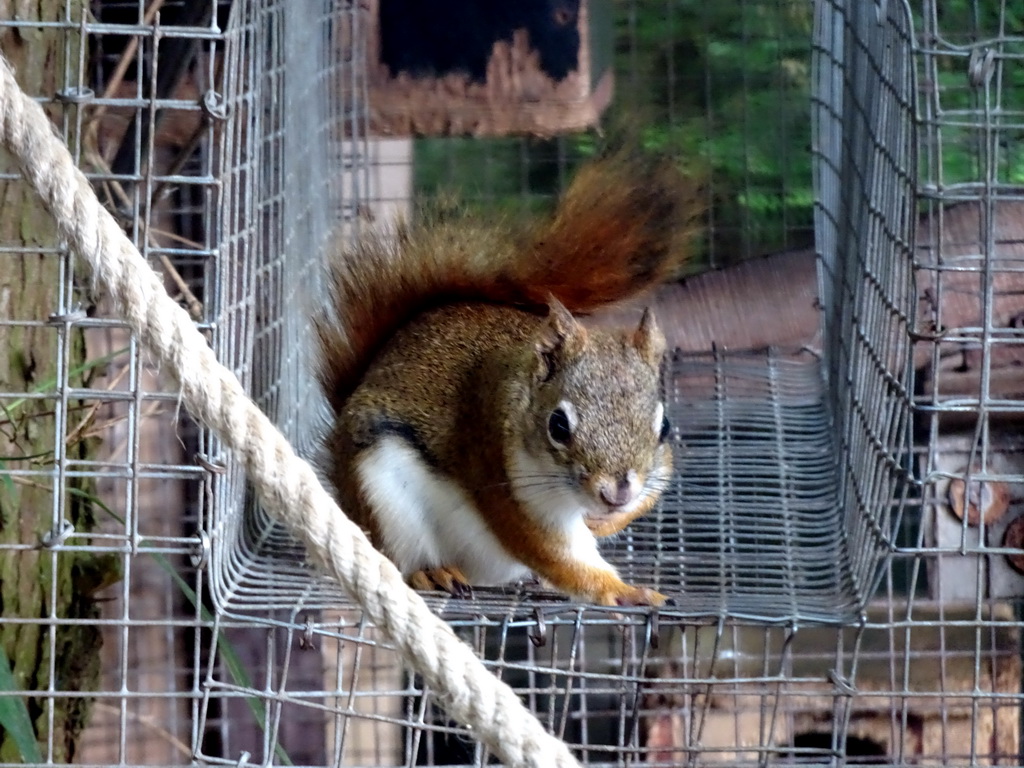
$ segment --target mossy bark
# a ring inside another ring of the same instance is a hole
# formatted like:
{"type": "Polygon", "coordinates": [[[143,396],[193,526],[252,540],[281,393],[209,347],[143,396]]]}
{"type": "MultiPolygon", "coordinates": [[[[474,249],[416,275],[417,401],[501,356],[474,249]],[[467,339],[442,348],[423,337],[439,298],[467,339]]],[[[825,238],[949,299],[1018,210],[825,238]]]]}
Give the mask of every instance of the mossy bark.
{"type": "MultiPolygon", "coordinates": [[[[96,624],[67,624],[66,619],[95,619],[99,615],[89,589],[96,563],[86,555],[37,546],[54,526],[56,509],[75,527],[75,544],[93,528],[93,508],[88,480],[59,480],[54,468],[62,450],[69,461],[89,456],[90,444],[81,441],[65,446],[64,432],[57,420],[60,386],[83,386],[82,377],[72,375],[58,382],[60,339],[65,338],[67,370],[81,369],[85,346],[81,331],[49,325],[33,325],[57,312],[62,277],[60,256],[40,251],[57,244],[54,224],[25,182],[0,179],[0,291],[0,392],[45,393],[44,399],[0,398],[0,641],[10,661],[16,689],[30,692],[23,698],[44,758],[61,763],[74,759],[76,739],[87,718],[89,699],[61,696],[61,691],[94,691],[99,676],[99,633],[96,624]],[[40,474],[20,475],[12,470],[41,470],[40,474]],[[30,623],[11,623],[12,619],[29,619],[30,623]]],[[[0,29],[0,49],[14,67],[19,84],[31,95],[52,94],[64,86],[65,56],[72,56],[71,70],[77,72],[78,46],[84,43],[71,24],[68,29],[23,27],[0,29]]],[[[65,0],[37,0],[18,4],[19,19],[65,20],[65,0]]],[[[23,758],[12,737],[0,727],[0,763],[20,762],[23,758]]],[[[5,173],[16,168],[8,155],[0,151],[0,167],[5,173]]],[[[85,3],[73,1],[70,18],[77,21],[85,3]]]]}

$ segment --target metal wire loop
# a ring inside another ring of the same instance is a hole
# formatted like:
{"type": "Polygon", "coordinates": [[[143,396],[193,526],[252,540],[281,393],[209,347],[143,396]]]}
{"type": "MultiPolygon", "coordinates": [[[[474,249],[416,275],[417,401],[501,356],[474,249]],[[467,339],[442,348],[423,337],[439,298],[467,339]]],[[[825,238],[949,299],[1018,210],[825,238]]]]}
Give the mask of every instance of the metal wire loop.
{"type": "Polygon", "coordinates": [[[59,102],[70,104],[82,104],[91,101],[95,98],[95,93],[93,89],[85,86],[70,86],[56,92],[55,97],[59,102]]]}
{"type": "Polygon", "coordinates": [[[968,62],[968,80],[972,87],[979,88],[988,84],[994,72],[995,52],[989,47],[974,48],[971,52],[968,62]]]}
{"type": "Polygon", "coordinates": [[[211,549],[211,539],[209,535],[206,531],[200,531],[195,538],[195,548],[190,557],[190,561],[196,569],[201,569],[205,567],[209,560],[211,549]]]}
{"type": "Polygon", "coordinates": [[[226,473],[227,469],[226,463],[222,460],[218,458],[211,458],[202,453],[197,453],[195,456],[196,463],[208,472],[216,474],[222,474],[226,473]]]}
{"type": "Polygon", "coordinates": [[[534,623],[528,630],[527,634],[530,641],[534,647],[543,647],[547,642],[547,628],[539,608],[535,608],[533,613],[534,623]]]}
{"type": "Polygon", "coordinates": [[[43,534],[40,540],[40,547],[46,549],[51,549],[64,543],[75,531],[74,525],[66,519],[62,519],[60,531],[51,530],[43,534]]]}
{"type": "Polygon", "coordinates": [[[83,308],[78,308],[66,313],[54,313],[48,316],[47,323],[51,325],[65,325],[81,321],[88,317],[87,313],[83,308]]]}
{"type": "Polygon", "coordinates": [[[217,121],[223,121],[227,119],[229,110],[227,103],[223,95],[212,89],[205,91],[200,101],[200,105],[205,115],[211,119],[217,121]]]}

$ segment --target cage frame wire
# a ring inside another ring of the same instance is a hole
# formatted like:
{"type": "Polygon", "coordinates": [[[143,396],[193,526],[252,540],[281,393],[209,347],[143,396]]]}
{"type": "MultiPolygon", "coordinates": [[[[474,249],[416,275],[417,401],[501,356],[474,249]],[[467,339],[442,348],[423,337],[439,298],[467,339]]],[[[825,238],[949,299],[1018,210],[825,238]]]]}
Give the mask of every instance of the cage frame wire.
{"type": "MultiPolygon", "coordinates": [[[[582,609],[557,602],[553,605],[529,592],[505,590],[480,590],[472,601],[455,601],[445,597],[433,598],[435,608],[448,618],[455,627],[470,633],[480,632],[485,626],[491,626],[500,617],[502,627],[518,625],[532,628],[532,637],[542,636],[544,626],[560,625],[563,614],[576,612],[578,617],[583,616],[582,609]],[[489,606],[485,600],[494,596],[494,604],[489,606]],[[509,597],[514,597],[515,607],[509,606],[509,597]],[[495,606],[504,610],[496,613],[495,606]],[[529,614],[532,609],[532,622],[529,614]]],[[[622,611],[620,616],[608,616],[602,621],[599,611],[588,611],[587,626],[594,627],[606,622],[630,632],[642,631],[645,635],[644,648],[656,645],[659,629],[667,628],[669,633],[685,621],[699,617],[712,626],[722,627],[726,617],[720,610],[673,616],[673,610],[663,611],[656,618],[648,611],[622,611]]],[[[290,615],[287,619],[261,619],[269,624],[276,624],[282,629],[299,626],[306,611],[316,612],[325,606],[318,604],[319,596],[309,597],[315,590],[299,562],[286,579],[292,586],[286,594],[279,595],[281,604],[274,604],[269,608],[285,611],[290,615]]],[[[588,741],[579,745],[585,755],[594,752],[621,759],[640,730],[639,707],[633,706],[633,717],[628,726],[621,726],[618,741],[603,748],[588,741]]],[[[252,603],[254,594],[262,594],[255,589],[249,595],[244,579],[237,583],[238,589],[231,604],[221,605],[224,615],[240,621],[252,620],[246,606],[252,603]]],[[[787,639],[796,635],[795,618],[806,619],[804,615],[788,616],[784,615],[766,619],[760,615],[747,618],[762,626],[778,625],[778,630],[787,632],[787,639]]],[[[787,662],[784,652],[778,663],[779,673],[736,679],[736,684],[769,682],[781,674],[787,662]]],[[[423,709],[419,719],[395,720],[413,730],[415,739],[427,723],[422,721],[423,709]]],[[[476,747],[472,757],[473,764],[481,765],[486,758],[480,748],[476,747]]],[[[835,674],[836,690],[850,686],[840,674],[835,674]]],[[[280,552],[288,545],[286,537],[270,548],[280,552]]],[[[766,756],[777,751],[775,747],[765,745],[758,751],[766,756]]],[[[279,689],[269,700],[277,700],[288,697],[279,689]]],[[[428,690],[420,690],[421,702],[425,702],[430,695],[428,690]]],[[[826,617],[818,619],[824,623],[836,623],[835,617],[826,617]]],[[[250,573],[260,573],[263,569],[258,565],[251,565],[250,573]]],[[[730,613],[728,618],[743,621],[744,616],[730,613]]],[[[642,698],[638,688],[632,699],[637,703],[642,698]]],[[[557,668],[550,668],[550,674],[558,675],[557,668]]],[[[566,671],[569,680],[573,679],[574,673],[566,671]]],[[[356,689],[354,682],[349,690],[351,695],[356,689]]],[[[775,708],[779,706],[780,699],[776,697],[775,708]]],[[[486,649],[480,645],[480,651],[483,655],[486,649]]],[[[325,636],[332,633],[325,628],[325,636]]],[[[565,721],[560,727],[564,733],[565,721]]],[[[583,619],[578,618],[576,627],[583,619]]],[[[572,682],[564,684],[571,688],[572,682]]],[[[765,656],[766,669],[769,664],[765,656]]],[[[466,733],[457,729],[455,733],[466,733]]],[[[307,617],[306,625],[311,626],[307,617]]],[[[788,647],[788,639],[783,647],[788,647]]],[[[591,764],[604,764],[599,761],[591,764]]]]}
{"type": "MultiPolygon", "coordinates": [[[[990,709],[993,723],[1009,708],[1020,722],[1021,690],[996,688],[995,673],[1019,674],[1020,665],[1004,658],[1021,626],[1018,615],[1002,612],[979,577],[965,615],[927,599],[920,585],[902,593],[894,578],[896,557],[909,561],[917,574],[953,552],[919,538],[908,543],[888,534],[909,524],[896,515],[878,541],[889,553],[867,583],[877,582],[888,602],[880,615],[867,604],[854,621],[828,622],[783,615],[773,622],[711,609],[692,614],[630,610],[619,616],[572,605],[520,588],[482,592],[474,602],[434,598],[434,605],[502,676],[527,675],[522,690],[552,730],[578,742],[586,765],[617,765],[655,753],[640,742],[657,712],[679,714],[685,737],[662,765],[734,756],[736,764],[764,764],[792,759],[845,760],[848,738],[859,734],[865,696],[882,701],[894,734],[905,736],[918,716],[914,701],[933,701],[944,720],[961,717],[948,699],[964,699],[971,719],[979,722],[990,709]],[[909,682],[920,651],[911,640],[934,632],[944,671],[960,659],[975,671],[973,690],[915,689],[909,682]],[[803,716],[797,701],[803,684],[819,686],[811,698],[833,713],[826,746],[795,747],[780,740],[803,716]],[[716,745],[709,736],[722,701],[733,697],[736,729],[745,713],[755,715],[759,740],[740,753],[738,743],[716,745]],[[892,677],[876,691],[864,670],[879,657],[892,677]],[[653,679],[646,674],[671,655],[682,668],[653,679]],[[618,697],[611,717],[599,717],[600,696],[618,697]],[[512,640],[522,644],[525,662],[510,653],[512,640]],[[826,649],[815,656],[801,648],[807,641],[826,649]],[[665,697],[657,707],[647,701],[655,693],[665,697]]],[[[271,542],[296,563],[279,603],[251,611],[261,592],[248,589],[245,577],[219,585],[208,561],[225,539],[208,515],[226,497],[238,508],[240,477],[226,475],[218,444],[201,434],[199,466],[179,457],[146,460],[138,437],[149,402],[174,406],[175,392],[151,374],[133,339],[128,341],[126,383],[109,391],[69,385],[70,334],[117,331],[118,321],[79,313],[74,262],[55,244],[32,249],[60,262],[60,292],[51,320],[61,348],[57,393],[12,392],[0,395],[55,402],[55,446],[62,446],[77,400],[125,404],[126,459],[118,462],[78,460],[61,455],[53,470],[11,469],[12,477],[44,478],[62,488],[70,478],[93,477],[118,484],[128,514],[120,530],[85,533],[64,526],[66,496],[55,493],[45,556],[53,563],[81,552],[118,556],[127,575],[117,588],[119,614],[90,621],[114,636],[116,678],[96,694],[100,704],[115,709],[109,761],[93,755],[86,765],[173,763],[167,752],[155,759],[132,745],[146,702],[171,702],[167,729],[190,747],[190,758],[222,765],[271,758],[292,720],[308,710],[328,715],[336,730],[325,760],[360,754],[358,724],[377,723],[408,733],[413,742],[401,743],[401,764],[413,764],[419,745],[435,745],[434,733],[462,741],[468,733],[436,719],[427,689],[410,679],[382,689],[375,675],[395,657],[358,615],[319,615],[330,598],[283,535],[271,542]],[[130,652],[149,627],[175,645],[177,629],[192,634],[191,665],[164,668],[165,688],[148,690],[139,681],[130,652]],[[144,515],[139,482],[180,481],[195,507],[193,533],[153,533],[157,521],[144,515]],[[266,647],[264,677],[248,687],[233,680],[216,648],[232,633],[252,633],[266,647]],[[353,647],[364,656],[337,667],[334,688],[295,688],[303,649],[341,658],[353,647]],[[167,572],[146,573],[140,565],[150,554],[172,558],[197,595],[195,605],[184,612],[167,572]],[[249,698],[264,702],[270,713],[266,728],[248,734],[222,714],[249,698]],[[143,617],[134,587],[149,582],[165,598],[162,617],[143,617]],[[397,714],[371,712],[357,705],[379,697],[405,701],[397,714]],[[207,617],[199,607],[214,594],[215,612],[207,617]],[[219,731],[223,752],[207,741],[219,731]]],[[[161,186],[190,185],[203,190],[212,225],[199,249],[152,244],[143,235],[158,226],[136,217],[130,225],[148,257],[199,261],[208,290],[199,326],[221,336],[226,356],[250,376],[254,340],[235,347],[224,294],[232,285],[216,268],[218,219],[211,212],[227,202],[212,172],[162,174],[142,162],[143,148],[136,146],[135,174],[89,173],[97,183],[130,182],[130,210],[151,212],[141,201],[161,186]]],[[[329,193],[347,227],[358,226],[360,202],[371,193],[366,132],[357,73],[338,62],[335,76],[348,77],[349,107],[326,109],[353,122],[349,138],[335,125],[329,144],[350,170],[329,193]]],[[[78,158],[87,158],[81,138],[92,105],[149,115],[149,152],[153,152],[157,112],[200,114],[198,100],[147,96],[139,78],[133,95],[80,100],[39,93],[60,111],[62,128],[78,158]]],[[[191,37],[226,47],[224,28],[100,23],[68,18],[42,25],[65,32],[64,84],[88,88],[81,50],[74,72],[73,34],[128,34],[159,48],[161,38],[191,37]]],[[[990,131],[984,147],[985,184],[923,186],[931,205],[963,197],[979,201],[992,221],[997,203],[1020,196],[996,172],[1003,149],[995,137],[1017,123],[995,124],[991,103],[976,128],[990,131]]],[[[1001,246],[990,227],[982,244],[983,321],[963,338],[982,342],[984,382],[996,346],[994,277],[1013,266],[995,258],[1001,246]]],[[[55,584],[47,595],[48,684],[14,694],[40,700],[52,739],[60,699],[72,693],[57,687],[57,629],[86,622],[59,616],[55,584]]],[[[1024,482],[1024,475],[984,461],[992,446],[987,418],[975,425],[983,481],[1024,482]]],[[[926,494],[921,506],[941,504],[935,484],[961,476],[928,454],[920,486],[926,494]]],[[[941,418],[972,404],[934,398],[915,402],[933,437],[943,431],[941,418]]],[[[923,117],[928,160],[942,179],[939,138],[949,114],[940,109],[923,117]]],[[[976,558],[978,569],[1013,549],[961,539],[955,553],[976,558]]],[[[941,54],[964,59],[984,44],[950,45],[928,53],[914,46],[915,64],[935,67],[941,54]]],[[[943,755],[976,763],[999,753],[973,738],[958,752],[944,744],[943,755]]],[[[983,383],[977,411],[1022,410],[1019,401],[990,398],[983,383]]],[[[934,264],[918,263],[918,270],[942,273],[942,239],[924,245],[940,252],[934,264]]],[[[913,763],[910,747],[893,736],[895,763],[913,763]]],[[[255,530],[240,537],[265,533],[252,507],[241,519],[255,530]]],[[[470,746],[466,764],[486,765],[483,748],[470,746]]],[[[40,27],[31,20],[4,20],[0,30],[40,27]]],[[[45,327],[49,321],[19,319],[6,327],[45,327]]],[[[32,626],[38,619],[5,617],[5,625],[32,626]]],[[[928,340],[937,369],[941,340],[928,340]]],[[[262,562],[249,559],[244,567],[257,572],[262,562]]],[[[255,335],[259,326],[246,321],[240,325],[255,335]]],[[[44,758],[58,755],[51,740],[44,758]]]]}
{"type": "MultiPolygon", "coordinates": [[[[39,671],[40,681],[14,692],[42,712],[43,760],[66,760],[68,747],[59,742],[66,716],[59,702],[74,700],[92,714],[86,731],[77,742],[77,759],[84,764],[125,764],[180,760],[182,745],[194,743],[199,689],[172,650],[181,642],[177,632],[192,630],[196,650],[205,623],[197,603],[190,614],[168,571],[155,565],[157,558],[184,573],[196,548],[196,533],[175,528],[194,526],[204,470],[176,452],[175,420],[178,396],[125,331],[124,324],[90,296],[80,269],[63,244],[55,241],[28,249],[44,260],[57,261],[57,289],[47,321],[17,314],[0,321],[8,334],[18,329],[54,327],[58,342],[54,383],[29,391],[2,393],[6,401],[54,402],[53,468],[3,466],[5,476],[22,479],[47,478],[53,499],[48,529],[40,543],[3,544],[4,555],[40,551],[50,573],[66,572],[70,563],[115,562],[121,574],[93,606],[105,608],[99,615],[69,616],[53,579],[42,615],[4,615],[5,627],[43,628],[46,664],[39,671]],[[69,690],[64,657],[82,652],[69,643],[69,635],[87,627],[103,635],[103,676],[80,690],[69,690]],[[140,514],[141,508],[162,502],[182,505],[181,521],[140,514]],[[71,451],[68,438],[95,440],[98,433],[106,443],[97,454],[83,457],[71,451]],[[79,384],[83,348],[100,377],[79,384]],[[167,735],[140,747],[136,735],[156,731],[167,735]],[[92,509],[71,514],[82,497],[92,509]],[[171,440],[156,446],[151,439],[163,435],[171,440]],[[148,588],[153,600],[139,598],[148,588]]],[[[92,90],[93,44],[123,32],[152,47],[163,38],[217,43],[218,34],[213,26],[162,27],[158,15],[150,25],[107,23],[91,15],[84,5],[70,4],[50,19],[3,19],[0,28],[5,35],[20,34],[35,45],[48,36],[56,54],[42,80],[52,75],[56,90],[33,93],[48,107],[87,176],[102,188],[147,257],[162,267],[176,289],[189,293],[183,275],[189,263],[208,264],[215,252],[211,236],[183,247],[165,239],[158,222],[179,205],[142,206],[142,197],[185,186],[212,188],[215,179],[200,166],[183,169],[170,161],[146,162],[155,155],[153,142],[141,141],[141,123],[136,123],[131,171],[113,173],[95,140],[117,142],[117,129],[110,126],[122,114],[148,115],[151,140],[158,110],[181,117],[201,114],[199,102],[143,92],[158,75],[133,78],[134,92],[106,93],[92,90]]],[[[27,243],[4,243],[4,261],[24,255],[27,243]]],[[[202,595],[202,575],[192,570],[194,590],[202,595]]],[[[24,183],[5,169],[4,180],[13,187],[24,183]]],[[[190,441],[188,420],[183,418],[179,434],[190,441]]],[[[209,328],[209,316],[196,318],[200,325],[209,328]]],[[[94,600],[91,591],[84,591],[86,607],[94,600]]],[[[209,198],[203,208],[208,217],[212,206],[209,198]]],[[[26,207],[29,216],[46,215],[26,207]]]]}
{"type": "MultiPolygon", "coordinates": [[[[840,414],[848,434],[837,433],[836,452],[857,439],[845,456],[861,445],[873,446],[878,466],[849,468],[840,474],[836,497],[816,510],[789,512],[789,497],[783,492],[753,502],[755,511],[743,518],[743,522],[718,533],[718,547],[725,555],[717,562],[720,569],[730,561],[736,564],[782,553],[790,574],[794,573],[793,560],[818,565],[823,575],[830,574],[837,555],[840,566],[835,583],[802,589],[795,579],[778,578],[774,590],[756,588],[756,578],[736,590],[724,586],[728,579],[715,579],[713,563],[694,584],[686,582],[689,560],[684,547],[670,554],[662,544],[671,536],[651,527],[667,517],[655,514],[634,523],[609,550],[609,556],[628,580],[655,580],[655,585],[680,595],[679,605],[662,609],[664,615],[714,621],[719,614],[771,623],[794,621],[846,622],[856,618],[882,574],[898,520],[875,520],[876,509],[907,473],[898,465],[900,455],[909,455],[909,388],[913,379],[908,357],[902,360],[898,349],[879,365],[878,378],[886,388],[894,382],[899,389],[889,410],[899,423],[890,437],[881,437],[889,412],[868,418],[861,437],[855,417],[842,416],[844,399],[850,397],[845,387],[846,370],[852,370],[852,361],[829,361],[828,350],[852,332],[851,313],[865,312],[874,319],[875,327],[858,331],[864,351],[855,345],[854,353],[867,360],[878,360],[877,347],[908,343],[912,296],[907,245],[913,238],[906,203],[901,211],[874,212],[865,204],[859,205],[872,242],[866,247],[855,243],[835,257],[851,274],[841,275],[831,267],[837,288],[850,285],[832,302],[833,290],[821,293],[826,307],[833,306],[842,314],[826,321],[833,330],[826,340],[825,364],[832,369],[815,374],[830,382],[832,391],[825,395],[821,429],[828,429],[829,412],[840,414]],[[875,277],[879,292],[889,291],[880,300],[902,318],[903,328],[892,328],[882,312],[867,305],[858,286],[862,277],[855,262],[858,252],[885,251],[879,259],[902,259],[905,264],[892,286],[875,277]],[[781,526],[768,534],[776,540],[775,549],[761,552],[756,541],[760,524],[755,510],[776,506],[783,510],[781,526]],[[646,541],[655,541],[660,565],[651,569],[649,562],[636,575],[632,566],[646,541]],[[813,530],[819,515],[826,523],[817,527],[817,539],[802,546],[787,528],[791,523],[813,530]],[[844,489],[852,478],[874,478],[881,473],[886,481],[867,480],[869,490],[854,487],[860,499],[844,489]],[[662,580],[681,568],[683,583],[662,580]],[[724,583],[702,590],[703,578],[724,583]],[[737,533],[748,538],[746,545],[729,541],[737,533]],[[848,525],[845,534],[835,525],[848,525]],[[889,243],[900,251],[890,254],[889,243]],[[824,591],[824,599],[814,593],[824,591]]],[[[224,531],[210,536],[229,551],[214,554],[214,560],[224,564],[216,581],[218,607],[238,617],[268,610],[292,610],[296,599],[303,601],[307,611],[343,604],[346,598],[324,581],[315,590],[305,588],[308,572],[299,549],[289,543],[289,533],[257,510],[244,526],[245,536],[224,531]]],[[[526,582],[512,589],[480,589],[469,606],[460,606],[446,597],[431,597],[432,605],[446,617],[462,613],[506,612],[502,601],[520,602],[527,613],[552,600],[548,594],[537,594],[536,585],[526,582]]],[[[913,161],[911,100],[907,95],[914,87],[909,34],[903,30],[903,81],[877,90],[902,93],[901,106],[906,119],[894,162],[906,164],[913,161]]],[[[847,145],[834,147],[842,154],[830,160],[843,164],[868,165],[876,161],[872,151],[884,158],[886,150],[862,141],[855,158],[847,145]]],[[[727,490],[708,495],[708,528],[716,526],[719,512],[727,506],[727,490]]],[[[837,247],[857,234],[859,227],[837,213],[833,218],[840,230],[832,243],[837,247]]],[[[694,453],[686,444],[687,435],[676,432],[677,476],[686,476],[685,457],[694,453]]],[[[740,484],[756,482],[760,466],[745,466],[738,460],[730,463],[730,471],[740,476],[740,484]]],[[[675,422],[687,424],[690,402],[669,404],[669,412],[675,422]]],[[[691,495],[680,501],[673,515],[679,516],[685,507],[692,519],[702,502],[691,495]]],[[[819,131],[824,125],[833,130],[850,121],[854,113],[843,114],[835,125],[819,119],[819,131]]],[[[837,212],[854,203],[846,197],[826,203],[837,212]]],[[[776,439],[769,435],[758,448],[770,455],[776,439]]],[[[886,122],[892,132],[902,130],[896,118],[886,122]]],[[[864,393],[872,390],[873,378],[859,384],[864,393]]],[[[876,17],[880,25],[886,8],[876,4],[876,17]]],[[[855,87],[871,89],[873,81],[861,79],[855,87]]],[[[864,48],[866,56],[882,55],[878,50],[864,48]]],[[[785,401],[786,392],[768,393],[768,400],[777,395],[785,401]]],[[[876,127],[870,125],[865,130],[870,140],[876,127]]],[[[784,487],[791,472],[776,481],[784,487]]],[[[226,519],[231,526],[234,516],[229,512],[226,519]]],[[[902,173],[905,188],[910,174],[902,173]]],[[[772,379],[779,387],[785,379],[772,379]]],[[[729,428],[742,429],[738,421],[729,428]]],[[[908,6],[900,6],[909,17],[908,6]]],[[[714,399],[718,392],[704,396],[714,399]]]]}

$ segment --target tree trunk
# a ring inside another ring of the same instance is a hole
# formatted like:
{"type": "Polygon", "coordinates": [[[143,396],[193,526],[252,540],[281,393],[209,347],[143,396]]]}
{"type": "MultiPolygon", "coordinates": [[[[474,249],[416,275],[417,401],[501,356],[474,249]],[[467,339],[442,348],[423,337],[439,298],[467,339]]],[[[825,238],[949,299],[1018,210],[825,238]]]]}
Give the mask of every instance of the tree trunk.
{"type": "MultiPolygon", "coordinates": [[[[81,331],[70,326],[38,324],[59,311],[63,256],[42,252],[57,245],[54,224],[26,183],[19,179],[0,181],[0,306],[0,391],[16,395],[0,399],[0,632],[0,642],[10,662],[15,690],[26,690],[25,697],[13,701],[28,712],[44,760],[63,762],[73,760],[77,735],[84,725],[89,705],[88,699],[61,697],[61,691],[94,690],[98,676],[98,629],[95,624],[68,625],[66,619],[93,619],[99,616],[87,585],[93,582],[98,563],[87,554],[37,547],[51,530],[60,530],[59,513],[74,526],[76,544],[94,527],[89,480],[70,479],[62,483],[54,470],[61,455],[72,461],[86,457],[90,446],[81,440],[67,445],[65,436],[75,424],[75,402],[69,400],[65,423],[59,417],[61,388],[83,386],[84,340],[81,331]],[[66,339],[66,374],[59,376],[60,338],[66,339]],[[44,394],[42,399],[16,398],[17,393],[44,394]],[[9,623],[13,619],[39,619],[39,623],[9,623]]],[[[50,95],[72,83],[64,82],[65,56],[72,56],[71,71],[77,71],[78,46],[84,43],[75,29],[21,27],[0,29],[0,49],[14,67],[18,81],[30,95],[50,95]]],[[[38,0],[21,4],[19,17],[55,21],[65,19],[65,0],[38,0]]],[[[27,760],[11,735],[0,725],[0,763],[27,760]]],[[[16,169],[9,156],[0,151],[0,169],[6,173],[16,169]]],[[[84,8],[81,2],[70,4],[71,19],[77,20],[84,8]]]]}

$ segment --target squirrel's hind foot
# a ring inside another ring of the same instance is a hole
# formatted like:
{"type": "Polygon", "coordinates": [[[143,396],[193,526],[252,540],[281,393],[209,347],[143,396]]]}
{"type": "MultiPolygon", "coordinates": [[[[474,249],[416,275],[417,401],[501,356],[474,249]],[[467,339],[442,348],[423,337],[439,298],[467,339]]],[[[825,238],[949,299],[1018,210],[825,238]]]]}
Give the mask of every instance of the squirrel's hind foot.
{"type": "Polygon", "coordinates": [[[673,603],[667,596],[647,587],[641,587],[625,585],[625,589],[620,590],[613,594],[606,594],[601,601],[605,605],[625,607],[630,606],[647,606],[658,607],[673,603]]]}
{"type": "Polygon", "coordinates": [[[467,598],[472,596],[472,588],[463,572],[456,566],[442,566],[437,568],[425,569],[414,572],[408,579],[410,585],[415,589],[423,591],[434,591],[439,589],[448,593],[457,598],[467,598]]]}

